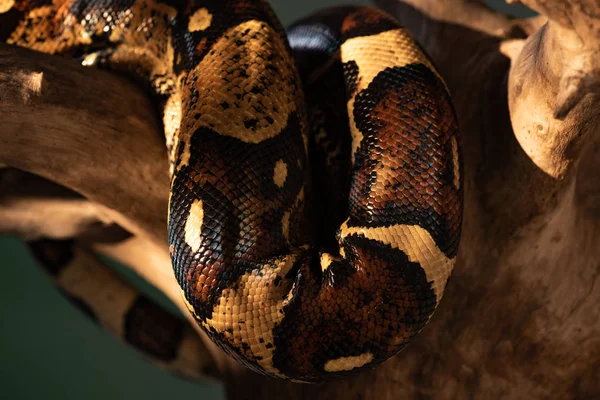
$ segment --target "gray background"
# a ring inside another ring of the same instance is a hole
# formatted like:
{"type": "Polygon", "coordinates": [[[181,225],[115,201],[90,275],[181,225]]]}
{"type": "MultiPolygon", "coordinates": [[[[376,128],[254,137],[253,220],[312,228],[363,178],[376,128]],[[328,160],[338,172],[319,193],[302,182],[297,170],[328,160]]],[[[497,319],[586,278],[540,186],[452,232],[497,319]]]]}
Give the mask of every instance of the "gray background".
{"type": "MultiPolygon", "coordinates": [[[[191,383],[170,374],[146,362],[133,350],[123,345],[114,338],[106,334],[72,307],[52,286],[35,264],[22,244],[15,238],[0,238],[0,392],[3,399],[29,399],[39,397],[49,399],[144,399],[187,398],[224,399],[223,389],[219,384],[212,382],[191,383]]],[[[301,1],[271,0],[272,4],[283,22],[287,24],[317,9],[336,4],[369,4],[369,1],[351,0],[307,0],[301,1]]],[[[506,5],[503,0],[489,0],[491,5],[511,14],[523,15],[524,10],[506,5]]]]}

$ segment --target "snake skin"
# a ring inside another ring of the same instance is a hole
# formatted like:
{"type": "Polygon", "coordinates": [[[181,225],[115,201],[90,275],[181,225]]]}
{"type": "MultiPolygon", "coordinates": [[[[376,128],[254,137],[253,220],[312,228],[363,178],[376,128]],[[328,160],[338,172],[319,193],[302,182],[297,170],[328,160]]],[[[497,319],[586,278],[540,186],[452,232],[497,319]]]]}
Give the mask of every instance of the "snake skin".
{"type": "Polygon", "coordinates": [[[285,32],[266,2],[243,0],[215,1],[97,0],[0,0],[0,38],[8,43],[77,58],[83,63],[126,72],[149,87],[162,111],[172,179],[169,210],[169,244],[174,271],[191,314],[219,347],[247,366],[264,374],[304,382],[317,382],[379,364],[400,351],[425,326],[441,298],[456,259],[462,214],[462,177],[457,123],[447,88],[431,62],[406,31],[391,17],[374,9],[358,7],[333,8],[300,21],[285,32]]]}
{"type": "Polygon", "coordinates": [[[200,337],[189,324],[160,307],[149,298],[119,276],[95,254],[73,239],[57,240],[40,239],[26,243],[34,258],[70,302],[94,322],[138,351],[146,358],[166,370],[190,378],[200,379],[216,374],[211,368],[212,361],[203,344],[200,337]]]}

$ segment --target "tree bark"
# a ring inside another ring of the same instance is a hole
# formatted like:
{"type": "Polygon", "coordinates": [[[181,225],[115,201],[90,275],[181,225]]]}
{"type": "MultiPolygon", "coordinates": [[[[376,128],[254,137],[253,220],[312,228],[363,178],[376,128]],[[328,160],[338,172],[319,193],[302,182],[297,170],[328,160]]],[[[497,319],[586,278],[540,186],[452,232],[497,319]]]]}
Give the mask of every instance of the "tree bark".
{"type": "Polygon", "coordinates": [[[74,61],[0,43],[0,118],[2,122],[0,140],[0,163],[39,175],[77,192],[94,202],[116,211],[117,222],[131,232],[151,238],[166,249],[166,221],[169,184],[167,157],[164,147],[164,140],[155,110],[145,93],[126,79],[106,72],[82,67],[74,61]]]}
{"type": "MultiPolygon", "coordinates": [[[[259,376],[236,364],[217,350],[213,350],[231,399],[415,398],[600,398],[600,261],[600,180],[599,83],[598,53],[600,4],[593,0],[570,1],[536,0],[522,1],[544,15],[535,19],[515,20],[498,15],[474,1],[381,0],[376,3],[400,19],[434,59],[452,94],[461,128],[465,176],[465,209],[462,240],[457,264],[439,308],[428,325],[405,351],[372,371],[320,385],[302,385],[259,376]]],[[[0,46],[0,94],[0,118],[3,122],[0,138],[0,163],[36,173],[62,184],[115,213],[110,219],[163,248],[168,184],[165,152],[151,107],[138,90],[105,72],[83,70],[60,59],[0,46]],[[99,95],[136,100],[141,105],[132,107],[130,101],[105,101],[99,95]],[[124,168],[112,168],[95,177],[107,165],[125,160],[124,168]],[[51,119],[52,125],[29,115],[33,112],[51,119]],[[102,116],[102,123],[91,125],[92,116],[102,116]],[[31,144],[29,131],[42,145],[31,144]],[[103,90],[111,79],[120,84],[103,90]],[[38,82],[37,72],[44,72],[41,86],[38,82]],[[62,132],[58,141],[56,125],[62,132]]]]}

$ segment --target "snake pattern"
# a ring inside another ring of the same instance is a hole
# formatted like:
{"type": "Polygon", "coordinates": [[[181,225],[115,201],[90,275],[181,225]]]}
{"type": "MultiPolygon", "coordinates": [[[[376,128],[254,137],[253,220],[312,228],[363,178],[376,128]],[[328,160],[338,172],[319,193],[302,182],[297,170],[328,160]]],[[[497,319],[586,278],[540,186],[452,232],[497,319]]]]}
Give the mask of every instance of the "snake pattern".
{"type": "Polygon", "coordinates": [[[0,0],[0,39],[11,44],[78,59],[83,63],[126,73],[146,86],[162,110],[171,181],[168,235],[173,268],[189,311],[210,338],[229,355],[260,373],[301,382],[318,382],[379,364],[400,351],[424,327],[440,301],[456,259],[462,220],[462,175],[457,122],[447,88],[432,63],[407,32],[390,15],[366,7],[343,7],[326,10],[299,22],[285,31],[266,2],[251,0],[0,0]]]}
{"type": "Polygon", "coordinates": [[[156,304],[153,299],[142,293],[121,277],[96,254],[84,245],[73,239],[56,240],[38,239],[27,243],[34,258],[69,301],[85,315],[108,332],[131,346],[156,365],[178,375],[196,379],[200,379],[216,375],[211,368],[211,358],[197,333],[183,320],[173,315],[156,304]]]}

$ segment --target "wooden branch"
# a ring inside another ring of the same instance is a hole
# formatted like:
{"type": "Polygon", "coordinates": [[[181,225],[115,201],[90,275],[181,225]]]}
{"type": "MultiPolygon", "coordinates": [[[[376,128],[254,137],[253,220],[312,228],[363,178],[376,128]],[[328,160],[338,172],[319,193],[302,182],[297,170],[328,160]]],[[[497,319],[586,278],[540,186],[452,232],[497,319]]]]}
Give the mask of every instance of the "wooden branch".
{"type": "Polygon", "coordinates": [[[598,20],[600,17],[598,0],[578,0],[574,1],[554,0],[522,0],[514,1],[508,1],[514,3],[516,2],[521,3],[537,11],[546,16],[552,21],[568,29],[576,31],[582,38],[594,36],[592,34],[597,34],[600,27],[594,23],[590,24],[590,20],[598,20]]]}
{"type": "Polygon", "coordinates": [[[92,201],[117,211],[120,218],[117,222],[128,230],[139,235],[150,235],[156,242],[166,246],[166,221],[169,183],[166,150],[154,108],[141,90],[127,80],[110,73],[82,67],[73,61],[6,45],[0,43],[0,119],[3,123],[0,138],[0,163],[31,172],[56,182],[81,194],[92,201]]]}
{"type": "Polygon", "coordinates": [[[537,166],[553,177],[561,178],[569,173],[569,169],[577,160],[586,140],[596,131],[600,118],[597,108],[599,104],[600,79],[600,5],[597,1],[585,0],[568,2],[545,0],[529,0],[524,3],[544,13],[550,18],[550,22],[527,40],[520,53],[513,57],[509,86],[509,100],[513,129],[522,147],[537,166]]]}
{"type": "Polygon", "coordinates": [[[26,240],[34,240],[42,238],[62,239],[80,236],[101,228],[111,225],[117,217],[114,211],[90,201],[63,187],[59,186],[39,177],[13,169],[2,169],[0,173],[0,234],[16,235],[26,240]]]}
{"type": "Polygon", "coordinates": [[[503,38],[518,37],[523,37],[524,33],[520,25],[520,21],[512,19],[503,14],[490,9],[483,1],[473,0],[456,0],[450,1],[426,0],[406,0],[401,3],[396,0],[374,0],[375,4],[385,10],[393,14],[396,13],[396,7],[403,7],[407,5],[417,9],[426,16],[437,21],[460,25],[493,37],[503,38]]]}

